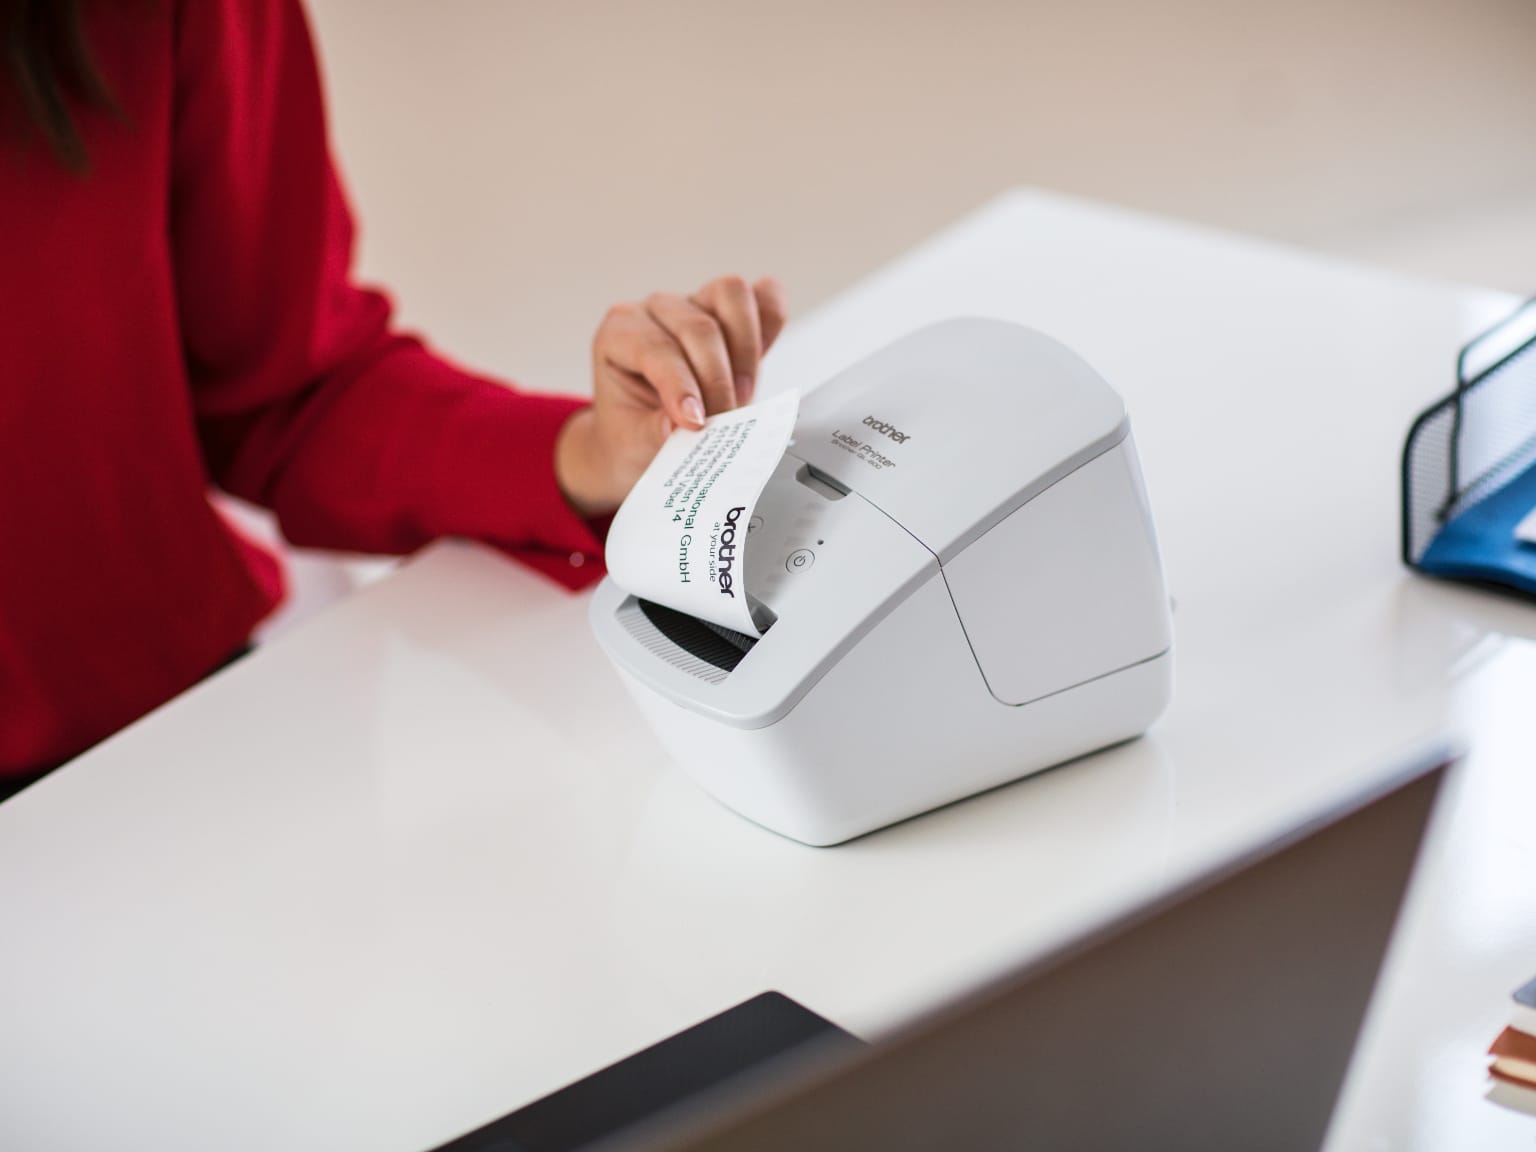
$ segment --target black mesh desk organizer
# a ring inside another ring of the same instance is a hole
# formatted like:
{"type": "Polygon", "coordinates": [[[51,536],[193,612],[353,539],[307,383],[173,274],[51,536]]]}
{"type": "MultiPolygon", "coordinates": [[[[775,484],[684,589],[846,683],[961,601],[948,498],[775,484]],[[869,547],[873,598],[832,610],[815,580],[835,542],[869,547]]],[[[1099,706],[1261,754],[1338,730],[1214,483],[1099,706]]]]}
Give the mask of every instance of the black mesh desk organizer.
{"type": "Polygon", "coordinates": [[[1515,528],[1536,505],[1536,301],[1534,297],[1507,319],[1464,346],[1458,359],[1456,390],[1420,414],[1413,423],[1405,445],[1402,466],[1402,547],[1404,563],[1422,572],[1444,578],[1503,586],[1536,598],[1536,545],[1516,539],[1515,528]]]}

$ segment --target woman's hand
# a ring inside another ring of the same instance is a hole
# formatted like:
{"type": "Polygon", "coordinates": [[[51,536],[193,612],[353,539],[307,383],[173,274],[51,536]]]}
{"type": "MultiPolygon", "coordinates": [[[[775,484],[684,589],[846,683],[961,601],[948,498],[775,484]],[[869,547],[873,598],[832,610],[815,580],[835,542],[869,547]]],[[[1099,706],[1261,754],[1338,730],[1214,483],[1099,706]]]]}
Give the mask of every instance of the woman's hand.
{"type": "Polygon", "coordinates": [[[639,303],[624,303],[611,308],[596,332],[593,345],[594,402],[567,421],[555,446],[556,478],[568,501],[585,516],[599,515],[616,509],[674,427],[700,428],[706,415],[729,410],[752,399],[761,358],[783,329],[786,313],[783,289],[773,277],[752,283],[730,275],[713,280],[689,298],[660,292],[639,303]]]}

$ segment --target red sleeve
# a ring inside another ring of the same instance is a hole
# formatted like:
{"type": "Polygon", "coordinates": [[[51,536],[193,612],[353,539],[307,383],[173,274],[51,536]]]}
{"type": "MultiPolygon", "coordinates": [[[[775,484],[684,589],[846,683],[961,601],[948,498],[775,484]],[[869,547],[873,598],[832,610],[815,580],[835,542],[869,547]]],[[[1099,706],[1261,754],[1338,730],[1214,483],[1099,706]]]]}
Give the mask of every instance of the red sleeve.
{"type": "Polygon", "coordinates": [[[178,5],[175,129],[170,228],[175,256],[182,335],[201,442],[212,477],[223,489],[275,511],[284,535],[296,545],[402,554],[444,535],[472,537],[503,547],[574,588],[601,574],[599,534],[569,508],[554,479],[553,448],[559,429],[582,402],[574,398],[520,392],[452,366],[412,338],[391,332],[388,299],[350,281],[353,224],[327,145],[321,87],[311,38],[299,0],[184,0],[178,5]]]}

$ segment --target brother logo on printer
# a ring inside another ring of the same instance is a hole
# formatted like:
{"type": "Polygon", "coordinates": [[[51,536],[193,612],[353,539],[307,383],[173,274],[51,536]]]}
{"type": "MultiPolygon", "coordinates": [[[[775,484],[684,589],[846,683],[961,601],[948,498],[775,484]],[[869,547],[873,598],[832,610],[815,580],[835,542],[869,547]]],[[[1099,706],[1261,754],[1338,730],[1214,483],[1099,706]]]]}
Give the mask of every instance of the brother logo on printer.
{"type": "Polygon", "coordinates": [[[887,436],[895,442],[902,443],[909,439],[909,434],[900,432],[891,424],[876,419],[872,414],[865,417],[862,423],[876,432],[887,436]]]}
{"type": "Polygon", "coordinates": [[[744,511],[744,505],[731,508],[725,518],[725,525],[720,534],[717,560],[719,589],[721,593],[734,598],[732,568],[734,563],[736,527],[738,519],[744,511]]]}

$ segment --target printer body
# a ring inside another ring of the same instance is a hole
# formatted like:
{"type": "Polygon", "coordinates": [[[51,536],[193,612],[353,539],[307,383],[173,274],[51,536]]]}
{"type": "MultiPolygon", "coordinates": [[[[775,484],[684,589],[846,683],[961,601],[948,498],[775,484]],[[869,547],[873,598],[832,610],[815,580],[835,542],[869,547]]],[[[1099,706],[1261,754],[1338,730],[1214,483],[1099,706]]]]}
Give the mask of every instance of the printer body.
{"type": "Polygon", "coordinates": [[[1005,321],[964,318],[918,329],[806,394],[790,444],[754,508],[744,552],[746,591],[769,626],[756,640],[638,599],[605,579],[590,602],[593,631],[675,761],[721,802],[763,826],[810,845],[832,845],[1143,733],[1164,710],[1171,691],[1172,626],[1157,542],[1126,412],[1119,396],[1079,357],[1043,334],[1005,321]]]}

